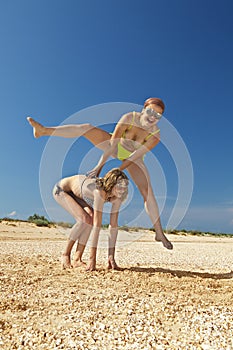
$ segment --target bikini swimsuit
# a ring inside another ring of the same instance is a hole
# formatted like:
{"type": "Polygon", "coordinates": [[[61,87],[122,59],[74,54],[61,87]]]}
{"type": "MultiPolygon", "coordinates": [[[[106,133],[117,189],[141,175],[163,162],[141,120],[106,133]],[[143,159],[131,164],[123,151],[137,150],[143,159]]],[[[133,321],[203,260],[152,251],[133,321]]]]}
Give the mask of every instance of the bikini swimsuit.
{"type": "Polygon", "coordinates": [[[85,178],[83,182],[82,181],[81,190],[81,194],[83,199],[89,206],[93,208],[94,206],[94,199],[91,199],[84,195],[82,189],[83,191],[83,185],[85,181],[86,180],[89,178],[85,178]]]}
{"type": "MultiPolygon", "coordinates": [[[[118,144],[118,149],[117,158],[122,161],[129,158],[133,152],[128,150],[124,148],[120,142],[118,144]]],[[[150,137],[154,135],[160,131],[160,129],[159,129],[154,132],[149,134],[145,139],[143,143],[138,147],[136,149],[140,148],[150,137]]],[[[134,110],[132,121],[128,129],[126,130],[129,130],[133,127],[135,118],[135,112],[134,110]]],[[[124,139],[126,139],[126,137],[125,136],[126,132],[125,130],[121,137],[124,139]]]]}

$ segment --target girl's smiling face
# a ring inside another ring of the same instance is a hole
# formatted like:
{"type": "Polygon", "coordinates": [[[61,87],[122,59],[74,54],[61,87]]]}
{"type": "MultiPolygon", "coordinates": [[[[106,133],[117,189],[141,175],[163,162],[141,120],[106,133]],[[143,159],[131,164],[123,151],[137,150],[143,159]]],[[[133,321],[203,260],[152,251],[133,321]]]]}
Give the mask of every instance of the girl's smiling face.
{"type": "Polygon", "coordinates": [[[162,116],[163,110],[160,106],[154,104],[150,104],[152,105],[149,105],[145,108],[142,111],[140,117],[140,122],[142,126],[142,127],[149,128],[154,125],[160,120],[162,116]]]}
{"type": "Polygon", "coordinates": [[[112,195],[118,198],[122,198],[126,196],[128,191],[128,180],[122,179],[121,180],[117,180],[117,184],[113,187],[112,191],[112,195]]]}

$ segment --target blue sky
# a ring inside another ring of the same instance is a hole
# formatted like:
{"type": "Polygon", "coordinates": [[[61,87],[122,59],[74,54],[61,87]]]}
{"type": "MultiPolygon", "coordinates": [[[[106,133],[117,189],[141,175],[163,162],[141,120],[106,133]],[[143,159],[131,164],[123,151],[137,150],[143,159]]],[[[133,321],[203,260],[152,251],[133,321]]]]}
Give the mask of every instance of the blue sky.
{"type": "MultiPolygon", "coordinates": [[[[1,156],[0,217],[8,216],[24,219],[36,212],[42,215],[47,214],[42,200],[39,182],[41,158],[49,138],[33,139],[31,129],[26,121],[26,116],[30,115],[47,125],[58,125],[71,116],[92,106],[118,102],[141,105],[148,96],[161,97],[166,103],[165,117],[178,132],[187,148],[191,158],[194,176],[194,186],[191,203],[185,217],[178,227],[196,230],[233,233],[233,164],[232,160],[233,140],[232,134],[233,126],[233,25],[232,21],[233,1],[197,0],[132,1],[128,0],[43,1],[21,0],[0,3],[0,101],[1,125],[0,152],[1,156]]],[[[165,228],[178,194],[176,167],[169,153],[161,143],[153,151],[152,158],[159,161],[162,185],[165,177],[167,195],[161,217],[165,228]]],[[[77,166],[92,146],[86,141],[81,139],[73,144],[63,164],[62,175],[66,176],[76,174],[77,166]]],[[[143,206],[142,200],[134,188],[134,200],[121,216],[121,223],[127,223],[127,215],[137,216],[143,206]]],[[[66,216],[53,200],[50,209],[54,211],[54,218],[64,220],[66,216]]],[[[156,171],[152,176],[152,182],[159,197],[159,183],[156,171]]],[[[151,227],[150,221],[143,216],[138,223],[151,227]]],[[[161,134],[166,137],[163,125],[161,120],[161,134]]],[[[99,122],[97,113],[94,121],[99,122]]],[[[116,121],[118,116],[115,110],[116,121]]]]}

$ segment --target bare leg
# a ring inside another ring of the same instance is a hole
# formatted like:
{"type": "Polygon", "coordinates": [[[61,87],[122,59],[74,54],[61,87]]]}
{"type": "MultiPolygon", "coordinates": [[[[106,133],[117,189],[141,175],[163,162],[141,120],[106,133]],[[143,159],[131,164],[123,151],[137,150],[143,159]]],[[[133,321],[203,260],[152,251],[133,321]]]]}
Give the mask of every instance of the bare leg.
{"type": "Polygon", "coordinates": [[[33,128],[33,133],[35,138],[38,138],[42,136],[55,136],[67,138],[74,138],[82,136],[88,139],[92,143],[100,149],[105,150],[107,146],[106,141],[109,141],[111,136],[110,137],[109,133],[99,128],[95,127],[88,123],[86,124],[62,125],[63,126],[48,127],[44,126],[33,119],[34,118],[29,117],[27,119],[29,123],[33,128]]]}
{"type": "Polygon", "coordinates": [[[173,245],[167,238],[164,234],[161,224],[158,207],[153,191],[150,181],[149,174],[145,165],[143,161],[139,160],[138,162],[133,164],[128,167],[128,170],[133,180],[137,186],[143,197],[144,201],[145,209],[150,218],[152,222],[156,232],[155,239],[157,241],[162,242],[163,246],[168,249],[173,249],[173,245]]]}
{"type": "Polygon", "coordinates": [[[93,226],[92,231],[91,243],[90,254],[89,261],[88,265],[86,269],[88,271],[92,271],[96,270],[96,259],[97,249],[99,237],[100,228],[95,226],[93,226]]]}
{"type": "Polygon", "coordinates": [[[110,232],[108,240],[109,245],[108,252],[108,269],[118,270],[122,270],[121,269],[117,264],[115,260],[115,248],[118,231],[118,228],[116,227],[111,227],[111,225],[109,226],[110,232]]]}
{"type": "Polygon", "coordinates": [[[82,256],[91,230],[91,226],[81,222],[77,222],[72,228],[70,234],[68,242],[66,247],[63,253],[61,258],[62,268],[65,269],[65,268],[78,267],[85,265],[86,264],[82,262],[82,256]],[[74,243],[78,240],[79,240],[72,264],[71,263],[71,253],[74,243]]]}
{"type": "Polygon", "coordinates": [[[80,237],[79,241],[77,245],[76,252],[75,252],[72,264],[73,268],[80,267],[87,265],[82,261],[82,256],[85,249],[86,244],[89,237],[92,229],[92,225],[90,225],[86,224],[82,233],[80,237]]]}
{"type": "Polygon", "coordinates": [[[71,267],[70,257],[71,255],[71,251],[76,240],[79,240],[80,244],[80,248],[77,248],[78,254],[78,261],[81,262],[82,255],[85,248],[86,242],[89,236],[92,227],[91,223],[92,221],[92,217],[68,194],[62,191],[58,194],[56,190],[56,185],[53,192],[54,198],[59,204],[77,220],[76,224],[72,228],[70,233],[69,240],[62,256],[62,267],[65,268],[71,267]]]}
{"type": "Polygon", "coordinates": [[[86,266],[86,265],[82,260],[82,256],[85,249],[85,245],[83,245],[79,243],[78,243],[76,251],[74,255],[74,259],[73,260],[72,265],[74,268],[86,266]]]}
{"type": "Polygon", "coordinates": [[[115,260],[115,247],[113,248],[109,248],[108,255],[109,253],[108,258],[108,269],[117,270],[122,270],[117,264],[115,260]]]}
{"type": "Polygon", "coordinates": [[[95,271],[96,269],[96,261],[97,247],[91,247],[90,250],[90,254],[88,266],[87,265],[86,271],[95,271]]]}
{"type": "Polygon", "coordinates": [[[65,249],[64,253],[62,254],[61,261],[61,267],[64,269],[68,268],[72,268],[71,262],[70,259],[71,251],[75,242],[76,241],[70,240],[69,240],[65,249]]]}

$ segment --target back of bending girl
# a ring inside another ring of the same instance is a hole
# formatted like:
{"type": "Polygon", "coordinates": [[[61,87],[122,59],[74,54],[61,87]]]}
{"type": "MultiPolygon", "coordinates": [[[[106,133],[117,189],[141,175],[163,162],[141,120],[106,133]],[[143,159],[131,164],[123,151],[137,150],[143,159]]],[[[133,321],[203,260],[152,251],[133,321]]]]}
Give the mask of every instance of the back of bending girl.
{"type": "Polygon", "coordinates": [[[105,202],[111,202],[112,206],[110,216],[110,229],[108,255],[108,267],[114,269],[118,269],[115,259],[115,246],[118,230],[118,221],[119,209],[123,200],[126,198],[128,191],[128,179],[126,175],[118,169],[112,169],[102,178],[89,178],[84,175],[76,175],[61,179],[55,186],[53,190],[53,195],[58,204],[60,205],[75,218],[76,222],[71,230],[67,245],[61,259],[63,268],[78,267],[85,264],[82,261],[82,256],[88,239],[91,232],[91,239],[90,258],[87,270],[93,271],[96,267],[96,256],[99,234],[102,223],[102,218],[103,206],[105,202]],[[76,252],[74,256],[73,264],[71,266],[71,251],[76,241],[78,241],[76,252]]]}
{"type": "Polygon", "coordinates": [[[33,119],[28,117],[29,122],[33,128],[35,138],[42,136],[58,136],[68,138],[83,136],[90,141],[94,145],[104,151],[96,167],[89,172],[89,177],[98,176],[104,164],[110,156],[117,158],[122,161],[120,170],[127,169],[129,173],[139,190],[144,200],[145,209],[151,220],[156,232],[155,237],[155,241],[161,241],[164,247],[168,249],[173,249],[172,243],[168,240],[164,234],[161,224],[158,207],[153,191],[149,174],[144,162],[144,155],[158,144],[160,140],[160,131],[157,124],[161,118],[165,108],[163,101],[157,98],[150,98],[145,101],[144,106],[141,112],[130,112],[122,116],[118,122],[112,135],[105,131],[90,124],[68,125],[53,127],[46,127],[40,124],[33,119]]]}

